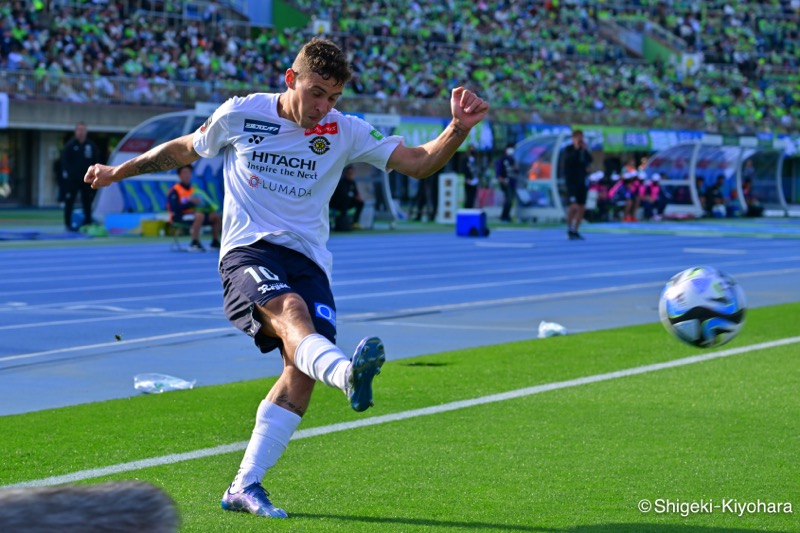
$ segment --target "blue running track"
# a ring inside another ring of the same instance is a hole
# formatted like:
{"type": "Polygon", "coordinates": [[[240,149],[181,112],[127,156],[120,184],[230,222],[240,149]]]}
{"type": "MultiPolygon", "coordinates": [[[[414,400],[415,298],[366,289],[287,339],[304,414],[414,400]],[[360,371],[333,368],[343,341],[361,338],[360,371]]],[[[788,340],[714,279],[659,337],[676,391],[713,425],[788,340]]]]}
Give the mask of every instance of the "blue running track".
{"type": "MultiPolygon", "coordinates": [[[[334,235],[329,244],[334,254],[334,290],[338,306],[339,344],[348,356],[363,336],[379,336],[384,342],[389,360],[436,352],[537,338],[540,321],[558,322],[572,333],[657,321],[657,301],[663,284],[676,272],[694,265],[709,264],[731,273],[744,287],[750,307],[800,301],[800,227],[791,234],[757,232],[732,236],[722,231],[647,233],[634,228],[587,233],[587,241],[567,241],[562,229],[494,228],[489,238],[456,237],[453,233],[407,232],[334,235]]],[[[261,355],[247,336],[234,329],[223,316],[216,255],[171,252],[167,242],[70,246],[55,242],[47,248],[3,248],[0,256],[0,416],[134,395],[133,375],[156,371],[196,381],[201,386],[278,375],[282,364],[277,352],[261,355]]]]}

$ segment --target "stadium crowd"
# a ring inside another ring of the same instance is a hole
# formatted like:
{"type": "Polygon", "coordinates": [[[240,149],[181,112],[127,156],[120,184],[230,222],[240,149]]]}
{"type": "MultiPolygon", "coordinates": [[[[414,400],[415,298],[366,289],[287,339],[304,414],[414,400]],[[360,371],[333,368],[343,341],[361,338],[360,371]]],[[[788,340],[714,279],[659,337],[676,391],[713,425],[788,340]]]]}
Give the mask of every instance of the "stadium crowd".
{"type": "MultiPolygon", "coordinates": [[[[722,0],[705,2],[636,0],[620,3],[559,0],[517,2],[480,0],[385,0],[343,4],[329,0],[298,0],[295,4],[315,17],[331,22],[331,35],[342,43],[351,56],[356,74],[349,90],[353,94],[381,98],[445,99],[453,85],[468,84],[498,107],[592,113],[629,112],[661,124],[678,115],[701,118],[711,131],[730,118],[749,128],[790,129],[800,124],[800,46],[797,39],[800,22],[800,0],[763,0],[740,5],[722,0]],[[681,39],[687,50],[703,52],[706,64],[692,75],[675,65],[631,59],[621,45],[600,35],[600,22],[617,17],[643,20],[645,31],[657,24],[681,39]]],[[[268,27],[245,39],[214,10],[214,17],[176,18],[178,2],[51,2],[18,0],[0,7],[0,70],[29,73],[9,92],[15,97],[51,97],[72,102],[126,102],[187,105],[193,99],[218,101],[256,87],[279,90],[290,53],[309,37],[310,29],[277,31],[268,27]]]]}

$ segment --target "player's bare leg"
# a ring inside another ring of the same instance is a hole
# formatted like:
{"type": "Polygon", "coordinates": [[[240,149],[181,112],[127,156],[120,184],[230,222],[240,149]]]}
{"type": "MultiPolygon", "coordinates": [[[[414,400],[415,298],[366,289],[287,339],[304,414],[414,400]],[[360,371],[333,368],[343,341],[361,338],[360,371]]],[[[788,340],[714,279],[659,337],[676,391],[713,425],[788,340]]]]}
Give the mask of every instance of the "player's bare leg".
{"type": "Polygon", "coordinates": [[[259,407],[253,432],[236,478],[223,496],[222,507],[227,510],[247,512],[266,517],[285,518],[287,514],[272,504],[260,483],[267,471],[274,466],[290,440],[308,406],[315,382],[319,381],[342,390],[347,394],[353,409],[363,411],[372,405],[372,380],[385,360],[382,343],[376,337],[362,340],[351,362],[329,339],[316,333],[305,303],[296,293],[287,293],[275,298],[259,309],[261,315],[262,333],[282,340],[283,372],[259,407]]]}

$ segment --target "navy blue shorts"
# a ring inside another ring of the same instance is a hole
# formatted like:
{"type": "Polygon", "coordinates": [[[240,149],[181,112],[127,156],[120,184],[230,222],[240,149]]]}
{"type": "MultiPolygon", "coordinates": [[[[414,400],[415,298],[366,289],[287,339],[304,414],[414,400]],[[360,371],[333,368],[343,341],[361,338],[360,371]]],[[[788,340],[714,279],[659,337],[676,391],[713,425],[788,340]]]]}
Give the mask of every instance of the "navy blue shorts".
{"type": "Polygon", "coordinates": [[[567,194],[568,204],[572,204],[585,205],[587,197],[587,187],[585,186],[567,184],[567,194]]]}
{"type": "Polygon", "coordinates": [[[282,343],[278,338],[267,336],[260,332],[261,324],[259,314],[255,314],[255,305],[263,306],[270,300],[282,294],[293,292],[302,297],[306,303],[316,331],[334,343],[336,338],[336,316],[335,305],[328,278],[322,269],[308,257],[296,251],[261,240],[248,246],[233,248],[223,258],[220,265],[220,275],[223,287],[224,309],[227,318],[239,329],[251,336],[261,351],[266,353],[280,347],[282,343]]]}

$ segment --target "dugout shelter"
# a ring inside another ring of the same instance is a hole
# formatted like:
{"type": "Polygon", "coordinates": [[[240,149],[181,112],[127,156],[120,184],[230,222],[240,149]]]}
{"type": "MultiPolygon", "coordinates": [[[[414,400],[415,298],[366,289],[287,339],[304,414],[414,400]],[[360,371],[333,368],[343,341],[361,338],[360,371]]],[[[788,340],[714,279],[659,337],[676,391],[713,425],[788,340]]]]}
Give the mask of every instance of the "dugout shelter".
{"type": "Polygon", "coordinates": [[[765,216],[800,216],[800,162],[782,142],[776,142],[768,146],[759,144],[755,139],[741,138],[725,142],[717,136],[710,136],[700,142],[679,144],[659,152],[649,158],[645,171],[648,176],[660,174],[662,188],[668,200],[665,215],[676,217],[703,217],[704,211],[701,201],[702,192],[697,188],[711,186],[720,175],[725,178],[722,192],[728,206],[729,215],[747,212],[747,206],[743,186],[748,180],[752,185],[751,190],[763,207],[765,216]]]}
{"type": "MultiPolygon", "coordinates": [[[[704,215],[700,185],[703,189],[713,184],[719,175],[725,176],[723,192],[731,216],[747,212],[743,183],[751,181],[751,191],[764,208],[764,216],[800,216],[800,158],[793,144],[784,138],[764,142],[752,137],[723,138],[717,135],[704,135],[701,141],[673,145],[650,156],[644,171],[648,177],[659,174],[661,187],[668,201],[665,216],[677,218],[700,217],[704,215]]],[[[562,151],[571,141],[569,130],[562,133],[533,136],[516,143],[515,154],[519,171],[517,182],[518,216],[520,220],[563,220],[566,206],[564,201],[565,181],[560,169],[562,151]]],[[[596,156],[596,144],[587,139],[596,156]]]]}
{"type": "Polygon", "coordinates": [[[570,133],[534,136],[523,140],[516,144],[514,156],[517,162],[518,171],[517,184],[517,200],[518,219],[539,221],[548,220],[560,220],[564,218],[565,208],[561,193],[565,188],[564,178],[559,174],[559,164],[561,152],[571,141],[570,133]]]}

